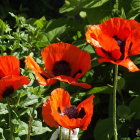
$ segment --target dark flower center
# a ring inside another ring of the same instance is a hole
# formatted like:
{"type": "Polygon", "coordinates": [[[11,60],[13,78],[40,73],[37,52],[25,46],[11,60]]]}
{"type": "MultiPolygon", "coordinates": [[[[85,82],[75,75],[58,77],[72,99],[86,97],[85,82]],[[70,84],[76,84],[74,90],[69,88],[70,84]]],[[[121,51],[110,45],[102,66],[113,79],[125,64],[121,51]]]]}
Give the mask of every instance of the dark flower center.
{"type": "Polygon", "coordinates": [[[65,114],[63,115],[67,115],[70,119],[75,118],[75,119],[78,118],[83,118],[85,115],[86,114],[84,108],[81,108],[80,112],[79,113],[76,107],[76,106],[73,105],[69,107],[66,107],[63,113],[65,114]]]}
{"type": "Polygon", "coordinates": [[[52,71],[55,76],[62,75],[70,76],[71,74],[71,68],[69,63],[68,62],[61,60],[63,61],[59,61],[54,64],[52,71]]]}
{"type": "Polygon", "coordinates": [[[14,88],[11,86],[10,86],[6,88],[3,93],[2,96],[4,98],[8,97],[8,96],[14,92],[14,88]]]}
{"type": "Polygon", "coordinates": [[[119,60],[122,60],[124,57],[125,49],[125,45],[126,41],[124,40],[122,40],[116,36],[113,36],[113,37],[117,42],[118,46],[120,47],[120,51],[122,55],[121,56],[119,60]]]}
{"type": "Polygon", "coordinates": [[[81,72],[83,71],[79,70],[73,75],[73,78],[75,78],[77,74],[83,73],[81,72]]]}
{"type": "Polygon", "coordinates": [[[76,106],[73,105],[69,107],[66,107],[63,113],[65,114],[63,115],[67,115],[70,119],[75,118],[77,118],[78,114],[78,110],[77,110],[76,106]]]}

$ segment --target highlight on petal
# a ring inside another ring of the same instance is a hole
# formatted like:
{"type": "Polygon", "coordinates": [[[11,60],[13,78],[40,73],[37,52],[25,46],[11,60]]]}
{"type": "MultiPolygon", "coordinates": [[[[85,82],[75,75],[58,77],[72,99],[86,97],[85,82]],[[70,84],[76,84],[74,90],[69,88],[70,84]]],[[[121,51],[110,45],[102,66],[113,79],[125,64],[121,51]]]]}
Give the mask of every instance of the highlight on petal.
{"type": "MultiPolygon", "coordinates": [[[[68,92],[63,89],[59,88],[52,91],[51,96],[44,104],[48,105],[49,111],[49,117],[52,117],[53,119],[54,120],[50,120],[54,123],[55,121],[58,125],[72,130],[76,128],[80,128],[84,130],[86,130],[91,120],[91,119],[93,112],[93,100],[94,96],[92,95],[88,98],[79,104],[77,108],[76,106],[70,104],[70,97],[68,92]],[[49,101],[49,106],[48,104],[49,101]]],[[[52,124],[51,123],[44,114],[46,113],[47,115],[47,111],[45,110],[43,110],[43,118],[48,125],[52,124]]]]}
{"type": "Polygon", "coordinates": [[[122,61],[118,62],[118,64],[127,68],[128,68],[129,71],[132,72],[140,71],[140,69],[135,65],[133,61],[132,61],[128,58],[122,61]]]}
{"type": "Polygon", "coordinates": [[[24,85],[30,84],[28,83],[30,82],[29,79],[25,76],[9,76],[5,77],[1,79],[0,80],[0,95],[1,99],[6,97],[13,93],[14,91],[18,89],[24,85]]]}
{"type": "Polygon", "coordinates": [[[28,56],[25,60],[25,62],[28,68],[29,68],[33,71],[34,71],[36,77],[39,83],[44,86],[49,85],[51,85],[55,83],[57,81],[54,79],[49,79],[50,75],[47,74],[43,69],[44,68],[42,68],[36,63],[32,57],[28,56]]]}
{"type": "Polygon", "coordinates": [[[20,63],[18,59],[14,56],[8,55],[4,55],[6,56],[0,56],[0,78],[11,75],[14,75],[19,76],[20,75],[20,71],[19,64],[20,63]]]}
{"type": "Polygon", "coordinates": [[[140,69],[135,65],[133,61],[132,61],[128,58],[121,61],[115,61],[117,62],[112,61],[109,59],[104,58],[100,58],[99,60],[100,64],[102,62],[110,62],[114,64],[120,65],[127,68],[130,72],[133,72],[140,71],[140,69]]]}

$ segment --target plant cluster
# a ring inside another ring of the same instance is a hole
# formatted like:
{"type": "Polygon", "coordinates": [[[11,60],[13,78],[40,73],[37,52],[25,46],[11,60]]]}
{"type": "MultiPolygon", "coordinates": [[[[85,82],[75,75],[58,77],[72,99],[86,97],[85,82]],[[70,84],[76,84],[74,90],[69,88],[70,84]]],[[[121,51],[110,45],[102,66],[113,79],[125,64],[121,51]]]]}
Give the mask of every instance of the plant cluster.
{"type": "MultiPolygon", "coordinates": [[[[122,0],[115,1],[109,0],[80,0],[67,0],[62,4],[61,8],[57,9],[54,18],[51,18],[52,14],[43,16],[40,18],[29,18],[9,12],[10,21],[3,18],[4,20],[0,19],[0,100],[0,139],[5,140],[39,140],[71,139],[88,140],[140,140],[140,87],[139,89],[140,77],[139,67],[140,61],[139,57],[140,51],[140,40],[139,5],[140,1],[130,0],[128,3],[122,0]]],[[[43,0],[44,6],[48,6],[48,11],[51,9],[43,0]]],[[[23,12],[21,7],[21,13],[23,12]]]]}

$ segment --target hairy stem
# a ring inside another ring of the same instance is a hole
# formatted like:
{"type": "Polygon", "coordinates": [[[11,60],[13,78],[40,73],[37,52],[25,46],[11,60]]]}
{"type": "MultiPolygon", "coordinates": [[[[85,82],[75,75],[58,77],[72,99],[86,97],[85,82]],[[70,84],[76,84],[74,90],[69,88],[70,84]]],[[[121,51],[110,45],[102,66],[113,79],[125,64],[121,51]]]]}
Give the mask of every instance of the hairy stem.
{"type": "Polygon", "coordinates": [[[114,79],[113,92],[113,128],[114,136],[114,140],[118,140],[117,134],[118,136],[117,130],[116,117],[116,98],[117,84],[118,70],[118,65],[115,65],[115,74],[114,79]]]}

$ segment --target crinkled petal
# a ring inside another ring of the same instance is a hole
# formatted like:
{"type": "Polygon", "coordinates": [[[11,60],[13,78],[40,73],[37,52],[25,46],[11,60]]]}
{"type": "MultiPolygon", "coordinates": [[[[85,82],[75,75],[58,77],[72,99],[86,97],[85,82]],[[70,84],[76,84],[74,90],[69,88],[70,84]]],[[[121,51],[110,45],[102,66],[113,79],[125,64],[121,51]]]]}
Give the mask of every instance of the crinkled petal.
{"type": "Polygon", "coordinates": [[[0,78],[11,75],[14,75],[19,76],[20,75],[20,71],[19,64],[20,63],[18,59],[14,56],[8,55],[4,56],[0,56],[0,78]]]}

